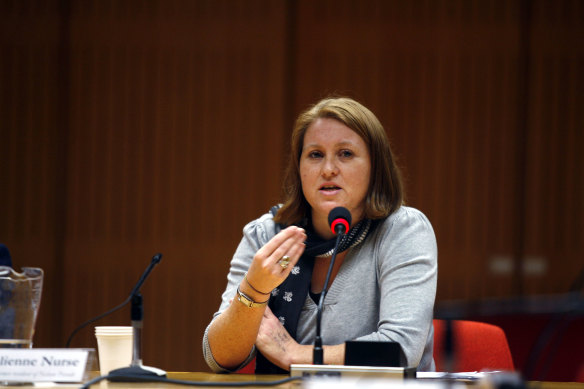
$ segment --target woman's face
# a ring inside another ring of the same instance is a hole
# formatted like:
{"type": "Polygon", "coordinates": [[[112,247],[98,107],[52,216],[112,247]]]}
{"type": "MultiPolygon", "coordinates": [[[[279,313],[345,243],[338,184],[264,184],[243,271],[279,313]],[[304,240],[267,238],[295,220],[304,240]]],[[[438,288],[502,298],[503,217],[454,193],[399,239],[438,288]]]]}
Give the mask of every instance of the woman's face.
{"type": "Polygon", "coordinates": [[[353,224],[359,221],[363,218],[366,196],[370,185],[371,163],[368,148],[363,139],[355,132],[337,120],[326,118],[320,118],[313,122],[308,128],[305,134],[302,151],[300,158],[300,172],[303,194],[311,207],[314,227],[321,235],[328,230],[328,214],[335,207],[342,206],[348,209],[351,213],[353,224]]]}

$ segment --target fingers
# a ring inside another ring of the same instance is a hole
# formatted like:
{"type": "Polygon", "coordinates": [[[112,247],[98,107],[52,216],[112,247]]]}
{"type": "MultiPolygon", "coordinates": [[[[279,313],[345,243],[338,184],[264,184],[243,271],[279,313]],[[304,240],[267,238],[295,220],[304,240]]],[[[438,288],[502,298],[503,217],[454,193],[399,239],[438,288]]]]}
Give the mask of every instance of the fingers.
{"type": "Polygon", "coordinates": [[[303,244],[306,239],[305,231],[301,228],[294,226],[290,226],[277,234],[258,251],[267,256],[274,255],[279,258],[287,253],[291,246],[301,243],[303,244]]]}
{"type": "Polygon", "coordinates": [[[291,362],[291,355],[296,348],[296,342],[280,322],[267,307],[263,319],[260,326],[256,340],[256,346],[269,361],[283,368],[288,369],[291,362]]]}
{"type": "Polygon", "coordinates": [[[293,226],[291,226],[283,230],[273,238],[257,252],[254,260],[259,260],[264,268],[270,268],[272,271],[277,273],[282,271],[282,267],[279,263],[283,256],[289,256],[289,265],[295,265],[304,250],[304,242],[306,239],[306,235],[303,229],[293,226]]]}
{"type": "Polygon", "coordinates": [[[271,290],[276,287],[285,279],[296,264],[304,251],[305,245],[306,235],[303,229],[295,226],[291,226],[277,233],[271,240],[258,250],[248,271],[248,279],[254,286],[260,290],[271,290]],[[284,256],[288,257],[283,263],[281,262],[284,256]]]}
{"type": "Polygon", "coordinates": [[[304,251],[305,247],[304,240],[299,244],[295,244],[288,248],[285,254],[281,257],[277,258],[277,262],[280,266],[284,272],[289,271],[295,266],[304,251]],[[283,261],[284,257],[286,257],[287,261],[283,261]]]}

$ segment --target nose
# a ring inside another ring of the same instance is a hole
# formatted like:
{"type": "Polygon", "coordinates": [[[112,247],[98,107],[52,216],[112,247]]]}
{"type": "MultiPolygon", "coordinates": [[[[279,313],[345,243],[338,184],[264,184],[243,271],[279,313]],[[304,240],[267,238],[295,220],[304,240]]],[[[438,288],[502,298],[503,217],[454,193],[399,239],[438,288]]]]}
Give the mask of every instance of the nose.
{"type": "Polygon", "coordinates": [[[338,167],[333,158],[326,158],[324,161],[322,171],[322,175],[325,177],[333,177],[337,175],[339,171],[338,167]]]}

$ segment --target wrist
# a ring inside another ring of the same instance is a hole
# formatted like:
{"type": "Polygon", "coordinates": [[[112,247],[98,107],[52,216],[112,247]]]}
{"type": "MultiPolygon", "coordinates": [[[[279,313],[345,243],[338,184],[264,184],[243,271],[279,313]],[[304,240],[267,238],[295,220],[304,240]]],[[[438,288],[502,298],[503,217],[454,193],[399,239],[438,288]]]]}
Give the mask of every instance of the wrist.
{"type": "Polygon", "coordinates": [[[237,289],[236,300],[243,304],[244,305],[249,308],[264,308],[266,307],[268,303],[269,297],[266,299],[257,300],[253,297],[248,295],[245,293],[238,287],[237,289]]]}
{"type": "Polygon", "coordinates": [[[313,364],[313,345],[301,345],[294,341],[295,345],[293,347],[292,352],[289,353],[288,368],[292,364],[313,364]]]}
{"type": "Polygon", "coordinates": [[[245,295],[251,299],[256,302],[263,302],[269,300],[270,295],[264,295],[259,293],[255,291],[251,288],[249,286],[243,279],[240,284],[238,289],[241,293],[245,295]]]}
{"type": "Polygon", "coordinates": [[[258,294],[265,296],[270,296],[272,290],[267,291],[263,291],[253,286],[255,285],[251,283],[248,277],[248,273],[246,272],[244,275],[244,281],[247,285],[250,288],[255,292],[258,294]]]}

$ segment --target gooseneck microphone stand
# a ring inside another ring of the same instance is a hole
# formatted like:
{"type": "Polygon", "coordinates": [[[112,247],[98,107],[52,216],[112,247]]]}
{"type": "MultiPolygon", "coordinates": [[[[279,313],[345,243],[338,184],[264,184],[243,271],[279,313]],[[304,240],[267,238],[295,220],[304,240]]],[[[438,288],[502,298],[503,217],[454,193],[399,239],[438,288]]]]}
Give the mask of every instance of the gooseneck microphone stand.
{"type": "Polygon", "coordinates": [[[313,364],[318,365],[324,365],[323,349],[322,345],[321,328],[321,324],[322,314],[324,302],[325,297],[328,290],[328,286],[330,278],[336,257],[337,251],[338,246],[343,234],[338,234],[336,240],[335,247],[328,270],[322,292],[321,293],[317,310],[316,323],[316,333],[313,351],[313,364]]]}
{"type": "Polygon", "coordinates": [[[76,333],[86,326],[122,308],[129,302],[131,302],[131,321],[133,329],[133,344],[132,361],[130,367],[112,370],[107,377],[109,381],[141,382],[147,377],[166,377],[166,372],[159,369],[142,365],[141,352],[141,338],[143,314],[143,300],[139,290],[153,269],[161,260],[162,254],[158,253],[152,257],[151,261],[126,300],[119,305],[108,311],[83,323],[75,329],[67,340],[66,347],[69,347],[72,339],[76,333]]]}
{"type": "Polygon", "coordinates": [[[106,312],[99,315],[86,321],[73,330],[68,339],[65,346],[67,348],[69,348],[73,338],[80,330],[84,328],[88,325],[101,319],[117,311],[126,306],[139,291],[141,287],[152,270],[161,260],[162,254],[158,253],[153,256],[149,264],[132,290],[129,295],[122,303],[106,312]]]}
{"type": "Polygon", "coordinates": [[[114,382],[139,382],[150,377],[166,377],[166,372],[157,368],[147,366],[143,366],[141,357],[142,345],[143,311],[143,299],[138,289],[132,297],[131,304],[131,321],[133,329],[133,344],[132,361],[130,366],[113,370],[108,375],[108,380],[114,382]]]}
{"type": "Polygon", "coordinates": [[[324,300],[328,291],[328,287],[338,250],[340,242],[344,234],[348,231],[351,221],[351,214],[345,207],[337,207],[330,211],[328,218],[329,224],[333,233],[337,236],[331,259],[321,294],[319,299],[319,303],[317,308],[316,325],[316,332],[313,351],[313,365],[323,365],[324,361],[321,332],[321,325],[322,313],[324,305],[324,300]]]}
{"type": "Polygon", "coordinates": [[[108,375],[108,380],[115,382],[139,382],[149,377],[166,377],[166,372],[158,368],[143,366],[141,357],[142,345],[143,311],[143,300],[140,289],[144,281],[154,266],[160,262],[161,258],[161,254],[157,254],[153,259],[150,265],[146,270],[139,281],[130,294],[131,302],[131,322],[133,330],[133,344],[132,361],[130,366],[113,370],[108,375]]]}

